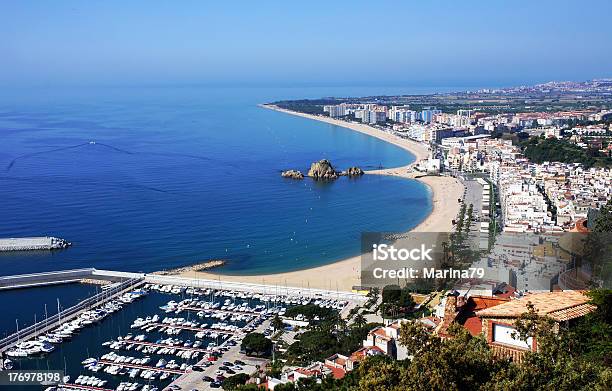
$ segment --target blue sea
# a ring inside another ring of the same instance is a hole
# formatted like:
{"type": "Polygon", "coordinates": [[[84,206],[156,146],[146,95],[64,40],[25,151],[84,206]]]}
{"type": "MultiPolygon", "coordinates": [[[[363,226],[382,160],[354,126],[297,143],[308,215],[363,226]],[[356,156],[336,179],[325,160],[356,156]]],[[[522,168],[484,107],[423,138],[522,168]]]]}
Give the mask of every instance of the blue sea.
{"type": "Polygon", "coordinates": [[[289,271],[330,263],[360,253],[360,233],[368,231],[403,231],[415,226],[428,215],[432,208],[429,190],[417,181],[369,175],[356,179],[343,178],[331,183],[318,183],[308,179],[297,181],[280,178],[281,169],[307,170],[312,161],[328,158],[338,170],[356,165],[365,169],[400,166],[413,161],[414,157],[396,146],[344,128],[260,108],[256,104],[282,99],[409,92],[361,88],[258,88],[200,87],[97,88],[93,89],[2,91],[0,100],[0,237],[53,235],[67,239],[74,247],[60,251],[5,253],[0,255],[0,275],[86,267],[146,272],[182,266],[211,259],[225,259],[229,263],[217,271],[228,274],[258,274],[289,271]]]}

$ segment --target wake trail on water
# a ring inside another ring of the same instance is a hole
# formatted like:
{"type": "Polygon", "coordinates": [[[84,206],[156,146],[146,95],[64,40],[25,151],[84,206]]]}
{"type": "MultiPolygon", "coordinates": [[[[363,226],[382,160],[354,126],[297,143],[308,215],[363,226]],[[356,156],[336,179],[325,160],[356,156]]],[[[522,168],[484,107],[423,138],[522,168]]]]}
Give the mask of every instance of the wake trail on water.
{"type": "MultiPolygon", "coordinates": [[[[62,179],[62,183],[73,185],[94,185],[98,187],[117,188],[122,189],[131,188],[143,190],[147,190],[160,193],[176,195],[182,195],[182,194],[161,189],[156,187],[145,185],[120,182],[111,183],[111,182],[90,181],[80,180],[68,180],[62,179]]],[[[58,183],[58,180],[54,178],[49,178],[47,179],[39,177],[22,177],[0,176],[0,180],[5,180],[22,182],[41,183],[58,183]]]]}
{"type": "MultiPolygon", "coordinates": [[[[121,148],[110,144],[91,141],[69,146],[54,148],[43,151],[35,152],[21,155],[16,157],[10,161],[6,168],[6,172],[9,172],[19,160],[25,160],[37,156],[50,154],[73,149],[77,149],[88,145],[95,146],[100,146],[114,151],[120,153],[133,156],[138,155],[150,155],[172,157],[180,157],[205,161],[214,161],[214,159],[204,156],[189,154],[166,152],[152,152],[132,151],[121,148]]],[[[178,193],[169,191],[159,188],[145,185],[125,183],[116,183],[113,187],[126,188],[136,188],[161,193],[168,194],[181,195],[178,193]]],[[[0,179],[19,181],[30,181],[45,182],[40,178],[14,177],[5,176],[0,179]]],[[[77,184],[83,184],[83,181],[68,181],[64,180],[65,183],[77,184]]],[[[98,185],[108,186],[111,184],[107,183],[95,183],[98,185]]],[[[227,162],[226,165],[235,166],[231,163],[227,162]]]]}
{"type": "Polygon", "coordinates": [[[130,151],[129,151],[109,144],[96,142],[94,145],[100,145],[116,151],[122,153],[132,155],[135,153],[130,151]]]}
{"type": "MultiPolygon", "coordinates": [[[[18,160],[23,160],[37,156],[49,154],[82,147],[88,145],[97,146],[101,146],[123,154],[132,155],[148,155],[172,157],[180,157],[211,162],[216,160],[209,157],[200,155],[188,154],[183,153],[163,152],[130,151],[110,144],[97,142],[86,142],[70,146],[55,148],[47,150],[25,154],[18,156],[9,162],[6,168],[6,173],[11,170],[18,160]]],[[[222,164],[238,168],[239,166],[230,162],[222,162],[222,164]]]]}
{"type": "Polygon", "coordinates": [[[26,159],[40,155],[43,155],[51,153],[58,152],[81,147],[90,144],[87,142],[71,146],[62,147],[44,151],[35,152],[27,154],[21,155],[17,157],[10,161],[6,168],[7,173],[11,169],[18,160],[26,159]]]}

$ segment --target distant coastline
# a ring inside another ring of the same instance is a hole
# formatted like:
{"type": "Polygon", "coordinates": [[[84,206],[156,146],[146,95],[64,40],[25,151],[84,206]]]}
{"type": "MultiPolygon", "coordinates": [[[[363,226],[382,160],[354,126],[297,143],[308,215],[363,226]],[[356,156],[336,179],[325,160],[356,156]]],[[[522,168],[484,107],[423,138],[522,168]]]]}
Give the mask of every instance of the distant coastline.
{"type": "Polygon", "coordinates": [[[405,166],[399,167],[397,169],[408,168],[421,160],[427,159],[429,154],[426,146],[415,141],[400,138],[382,131],[371,126],[359,123],[355,123],[331,118],[293,111],[281,108],[275,105],[267,104],[261,104],[260,107],[292,115],[310,119],[338,126],[362,133],[382,140],[397,146],[411,153],[415,158],[415,162],[405,166]]]}
{"type": "MultiPolygon", "coordinates": [[[[366,171],[367,174],[384,175],[389,175],[416,180],[424,184],[429,188],[432,199],[432,209],[429,215],[419,224],[409,231],[416,232],[450,232],[453,228],[452,220],[458,215],[460,204],[456,201],[463,192],[463,186],[456,178],[441,176],[418,176],[411,170],[418,162],[427,158],[429,154],[427,147],[417,142],[401,138],[367,125],[355,123],[282,109],[276,106],[263,104],[259,107],[322,122],[359,132],[372,136],[395,145],[409,152],[415,156],[415,161],[407,165],[399,167],[366,171]]],[[[351,291],[352,287],[360,285],[360,266],[361,254],[322,266],[290,272],[261,275],[229,275],[206,272],[198,272],[190,271],[182,274],[192,277],[251,283],[260,283],[272,285],[351,291]]]]}

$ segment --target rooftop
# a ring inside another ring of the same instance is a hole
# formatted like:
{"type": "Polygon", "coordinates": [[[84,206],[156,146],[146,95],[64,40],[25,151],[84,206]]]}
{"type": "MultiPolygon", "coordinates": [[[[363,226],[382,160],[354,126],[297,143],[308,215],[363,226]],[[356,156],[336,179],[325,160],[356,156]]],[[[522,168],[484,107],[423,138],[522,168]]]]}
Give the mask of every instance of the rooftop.
{"type": "Polygon", "coordinates": [[[561,292],[552,292],[529,294],[519,299],[514,300],[492,307],[477,311],[476,314],[481,318],[515,318],[529,311],[526,304],[531,303],[539,315],[546,315],[557,321],[565,321],[583,316],[593,311],[596,307],[588,303],[590,299],[580,291],[565,291],[561,292]]]}

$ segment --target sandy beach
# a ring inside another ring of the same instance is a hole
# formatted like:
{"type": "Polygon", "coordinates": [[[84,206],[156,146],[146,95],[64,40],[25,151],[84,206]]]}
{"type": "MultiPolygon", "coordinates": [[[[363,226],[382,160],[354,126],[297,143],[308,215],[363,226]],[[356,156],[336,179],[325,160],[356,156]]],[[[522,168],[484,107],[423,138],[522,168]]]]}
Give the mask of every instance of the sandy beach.
{"type": "MultiPolygon", "coordinates": [[[[416,173],[412,171],[412,166],[421,160],[427,159],[429,154],[426,146],[411,140],[404,139],[364,124],[347,122],[326,117],[322,117],[285,110],[274,106],[262,105],[262,107],[293,115],[323,122],[357,131],[383,140],[398,146],[412,153],[417,158],[415,162],[406,166],[379,170],[365,171],[370,175],[392,175],[417,180],[427,185],[432,194],[432,210],[428,217],[411,231],[416,232],[447,232],[453,229],[451,220],[456,217],[460,206],[457,199],[461,197],[463,192],[463,185],[456,179],[451,177],[431,176],[418,177],[416,173]]],[[[352,287],[360,285],[360,255],[326,265],[298,271],[265,275],[243,276],[237,276],[217,274],[210,272],[196,272],[192,271],[181,274],[185,277],[255,283],[261,283],[270,285],[289,286],[346,291],[350,291],[352,287]]]]}

